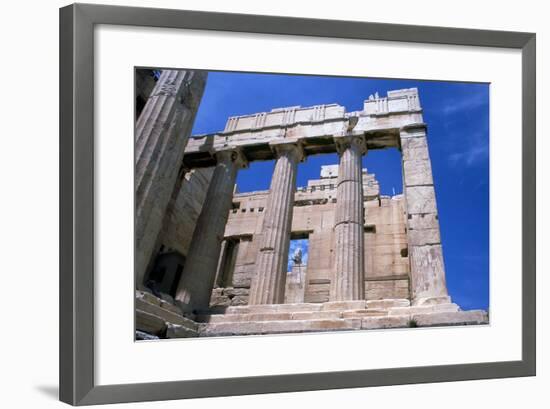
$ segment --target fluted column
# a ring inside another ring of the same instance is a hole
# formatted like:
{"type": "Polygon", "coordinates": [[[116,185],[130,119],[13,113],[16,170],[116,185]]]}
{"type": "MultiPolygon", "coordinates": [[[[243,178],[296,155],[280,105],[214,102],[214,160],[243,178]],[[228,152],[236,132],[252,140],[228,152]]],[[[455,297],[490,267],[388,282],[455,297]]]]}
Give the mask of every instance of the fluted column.
{"type": "Polygon", "coordinates": [[[362,155],[366,152],[365,141],[360,137],[347,136],[335,138],[340,158],[337,186],[337,197],[334,228],[335,240],[335,271],[331,282],[330,301],[338,301],[359,300],[364,299],[364,236],[363,203],[362,168],[362,155]]]}
{"type": "Polygon", "coordinates": [[[242,155],[237,150],[224,150],[216,154],[217,164],[214,171],[202,209],[197,221],[182,275],[177,289],[176,298],[182,308],[190,312],[197,310],[204,310],[208,308],[210,298],[216,275],[217,266],[227,219],[232,203],[233,193],[237,170],[246,164],[242,155]]]}
{"type": "Polygon", "coordinates": [[[297,163],[303,158],[303,152],[298,144],[286,144],[274,145],[278,157],[272,179],[262,226],[262,234],[259,249],[256,260],[256,274],[253,278],[251,285],[249,304],[279,304],[284,303],[284,294],[291,228],[296,178],[297,163]]]}
{"type": "Polygon", "coordinates": [[[151,258],[167,207],[174,189],[185,149],[205,85],[207,72],[184,70],[164,70],[161,75],[136,123],[135,143],[135,262],[136,284],[138,288],[142,287],[147,264],[151,258]]]}

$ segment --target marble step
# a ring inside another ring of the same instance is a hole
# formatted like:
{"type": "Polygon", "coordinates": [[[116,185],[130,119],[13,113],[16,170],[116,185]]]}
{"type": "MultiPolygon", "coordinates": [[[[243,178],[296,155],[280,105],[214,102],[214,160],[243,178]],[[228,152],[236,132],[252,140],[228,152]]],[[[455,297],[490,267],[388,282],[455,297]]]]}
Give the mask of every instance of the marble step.
{"type": "Polygon", "coordinates": [[[439,312],[456,312],[460,311],[460,307],[456,304],[452,303],[448,303],[446,304],[439,304],[419,306],[403,307],[393,307],[388,309],[388,314],[391,315],[421,314],[439,312]]]}
{"type": "Polygon", "coordinates": [[[224,311],[225,314],[238,314],[271,313],[300,312],[331,311],[343,311],[367,309],[386,309],[393,308],[410,307],[410,301],[406,299],[382,299],[380,300],[368,300],[336,301],[321,303],[300,303],[253,305],[233,306],[227,307],[224,311]]]}
{"type": "Polygon", "coordinates": [[[205,323],[240,322],[261,321],[277,321],[300,320],[334,319],[347,318],[362,318],[368,316],[376,316],[387,315],[387,311],[374,309],[361,309],[357,310],[337,311],[312,311],[278,312],[253,313],[239,314],[206,314],[197,316],[197,321],[205,323]]]}
{"type": "Polygon", "coordinates": [[[423,314],[413,314],[411,317],[418,327],[422,327],[466,325],[478,325],[489,324],[489,317],[487,312],[483,310],[471,310],[467,311],[447,312],[438,312],[423,314]]]}
{"type": "Polygon", "coordinates": [[[200,337],[242,335],[255,335],[274,334],[295,333],[318,332],[344,330],[356,330],[361,328],[361,319],[320,319],[316,320],[296,320],[272,321],[227,322],[200,324],[199,333],[200,337]]]}
{"type": "Polygon", "coordinates": [[[255,335],[339,331],[362,330],[375,330],[397,328],[427,327],[451,325],[473,325],[488,324],[488,317],[486,311],[476,310],[470,311],[438,312],[429,312],[399,315],[369,316],[361,318],[332,318],[303,320],[245,321],[224,321],[204,323],[199,324],[199,337],[205,337],[240,335],[255,335]]]}

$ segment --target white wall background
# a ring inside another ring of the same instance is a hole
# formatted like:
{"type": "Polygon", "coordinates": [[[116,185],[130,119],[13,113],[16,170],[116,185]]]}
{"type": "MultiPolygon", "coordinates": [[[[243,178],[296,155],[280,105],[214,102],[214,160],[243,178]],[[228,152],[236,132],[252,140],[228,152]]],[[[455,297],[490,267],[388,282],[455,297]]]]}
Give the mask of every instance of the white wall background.
{"type": "MultiPolygon", "coordinates": [[[[56,0],[3,3],[1,31],[1,88],[0,184],[2,191],[0,206],[0,251],[3,280],[0,292],[0,362],[1,388],[0,401],[3,407],[27,407],[46,408],[63,406],[57,401],[58,331],[58,215],[58,8],[68,3],[56,0]]],[[[373,3],[348,1],[343,3],[284,0],[265,2],[250,0],[205,0],[111,1],[103,0],[107,4],[160,7],[380,22],[497,29],[537,32],[538,112],[538,282],[538,377],[528,378],[387,387],[194,400],[190,402],[165,402],[132,404],[136,407],[173,408],[191,404],[195,408],[232,408],[314,406],[320,408],[349,406],[427,408],[497,407],[501,408],[546,407],[550,399],[545,388],[550,382],[550,359],[545,347],[550,329],[548,315],[550,302],[543,298],[550,283],[544,273],[550,266],[541,256],[545,251],[543,231],[550,231],[549,220],[543,209],[550,198],[550,186],[543,183],[544,177],[550,177],[550,164],[543,156],[549,143],[542,137],[548,132],[548,119],[541,115],[546,107],[541,96],[550,92],[549,85],[541,73],[548,68],[550,33],[543,2],[532,0],[516,2],[464,0],[459,3],[397,0],[373,3]]]]}

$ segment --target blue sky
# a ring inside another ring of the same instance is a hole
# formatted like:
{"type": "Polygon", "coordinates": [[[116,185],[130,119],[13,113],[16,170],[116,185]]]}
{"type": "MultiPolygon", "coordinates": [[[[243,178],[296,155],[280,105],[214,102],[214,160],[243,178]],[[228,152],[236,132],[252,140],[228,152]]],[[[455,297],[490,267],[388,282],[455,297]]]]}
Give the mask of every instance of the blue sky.
{"type": "MultiPolygon", "coordinates": [[[[438,206],[447,277],[447,283],[451,298],[464,309],[488,308],[489,304],[489,84],[431,81],[309,76],[218,72],[210,72],[205,91],[194,126],[193,135],[223,131],[227,117],[266,111],[279,107],[298,105],[305,106],[334,103],[345,106],[347,111],[361,110],[364,99],[377,92],[383,97],[388,90],[414,87],[418,88],[425,121],[428,125],[428,140],[438,206]]],[[[402,193],[400,154],[396,149],[369,151],[363,159],[363,166],[376,175],[380,184],[381,194],[402,193]]],[[[239,172],[237,183],[240,192],[268,189],[274,166],[274,161],[252,162],[248,169],[239,172]]],[[[297,186],[305,186],[308,179],[318,178],[321,165],[338,163],[337,154],[312,156],[298,166],[297,186]]]]}

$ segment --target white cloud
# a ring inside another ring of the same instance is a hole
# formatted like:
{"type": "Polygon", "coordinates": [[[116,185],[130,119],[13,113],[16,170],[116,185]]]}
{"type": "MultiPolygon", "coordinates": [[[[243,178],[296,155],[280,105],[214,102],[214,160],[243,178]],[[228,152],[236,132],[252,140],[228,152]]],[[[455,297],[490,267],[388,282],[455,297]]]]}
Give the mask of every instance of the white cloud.
{"type": "Polygon", "coordinates": [[[489,147],[485,143],[480,145],[475,145],[471,146],[467,149],[461,152],[456,152],[449,155],[449,161],[452,166],[456,166],[460,165],[469,167],[475,165],[484,160],[488,157],[489,151],[489,147]]]}
{"type": "Polygon", "coordinates": [[[444,114],[449,115],[455,114],[462,111],[470,110],[478,108],[487,104],[488,102],[488,98],[486,94],[482,92],[465,95],[464,97],[454,98],[451,100],[447,100],[443,105],[441,109],[444,114]]]}

